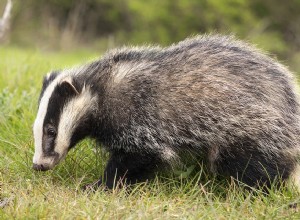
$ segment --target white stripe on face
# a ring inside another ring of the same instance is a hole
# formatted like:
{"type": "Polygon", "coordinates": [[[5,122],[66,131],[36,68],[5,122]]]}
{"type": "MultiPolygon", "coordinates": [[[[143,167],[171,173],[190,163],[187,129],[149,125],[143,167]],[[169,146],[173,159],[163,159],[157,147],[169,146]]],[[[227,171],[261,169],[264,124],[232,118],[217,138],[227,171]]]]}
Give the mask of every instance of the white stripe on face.
{"type": "Polygon", "coordinates": [[[96,97],[93,97],[89,89],[84,87],[81,93],[69,101],[64,107],[60,116],[57,134],[56,143],[54,150],[62,157],[66,155],[70,146],[71,137],[81,121],[87,114],[89,111],[93,110],[93,107],[96,102],[96,97]]]}

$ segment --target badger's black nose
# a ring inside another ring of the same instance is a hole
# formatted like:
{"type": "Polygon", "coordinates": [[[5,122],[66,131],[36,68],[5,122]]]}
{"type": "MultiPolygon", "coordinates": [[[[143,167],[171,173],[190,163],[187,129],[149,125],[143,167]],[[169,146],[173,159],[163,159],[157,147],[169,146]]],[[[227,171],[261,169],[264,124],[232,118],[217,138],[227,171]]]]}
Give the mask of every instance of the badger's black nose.
{"type": "Polygon", "coordinates": [[[37,171],[45,171],[49,170],[49,167],[47,165],[37,164],[34,163],[32,168],[37,171]]]}

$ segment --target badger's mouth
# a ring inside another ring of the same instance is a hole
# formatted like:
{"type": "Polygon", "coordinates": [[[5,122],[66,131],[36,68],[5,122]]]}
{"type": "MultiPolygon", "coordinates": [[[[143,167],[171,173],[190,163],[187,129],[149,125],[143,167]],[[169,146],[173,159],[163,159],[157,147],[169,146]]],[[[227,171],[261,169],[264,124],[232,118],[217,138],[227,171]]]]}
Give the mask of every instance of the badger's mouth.
{"type": "Polygon", "coordinates": [[[54,168],[61,160],[65,158],[66,154],[61,155],[61,156],[57,153],[56,152],[55,156],[47,157],[43,157],[40,159],[36,161],[34,159],[32,168],[37,171],[46,171],[54,168]]]}
{"type": "Polygon", "coordinates": [[[46,171],[50,169],[51,169],[49,165],[50,164],[36,164],[34,162],[32,168],[37,171],[46,171]]]}

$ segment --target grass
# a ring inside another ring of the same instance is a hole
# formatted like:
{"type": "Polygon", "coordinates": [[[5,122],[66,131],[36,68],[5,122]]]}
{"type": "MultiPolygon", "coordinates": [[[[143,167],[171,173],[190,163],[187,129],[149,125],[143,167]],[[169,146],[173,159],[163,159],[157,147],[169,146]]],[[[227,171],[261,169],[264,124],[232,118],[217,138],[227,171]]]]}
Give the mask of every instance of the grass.
{"type": "Polygon", "coordinates": [[[39,51],[6,47],[1,47],[0,52],[0,208],[0,219],[300,219],[299,206],[300,198],[298,193],[291,188],[272,189],[267,197],[260,191],[251,192],[244,189],[233,181],[220,181],[208,176],[204,172],[200,172],[188,175],[187,178],[181,179],[175,176],[171,178],[159,177],[147,184],[136,185],[129,190],[124,189],[108,192],[101,189],[95,192],[83,192],[80,187],[97,179],[103,171],[107,155],[99,150],[93,150],[96,145],[92,140],[86,140],[69,153],[68,158],[53,170],[46,172],[36,172],[31,169],[34,150],[32,132],[32,126],[37,108],[37,101],[43,75],[52,69],[58,69],[84,62],[97,56],[97,54],[84,51],[80,51],[69,53],[43,53],[39,51]]]}

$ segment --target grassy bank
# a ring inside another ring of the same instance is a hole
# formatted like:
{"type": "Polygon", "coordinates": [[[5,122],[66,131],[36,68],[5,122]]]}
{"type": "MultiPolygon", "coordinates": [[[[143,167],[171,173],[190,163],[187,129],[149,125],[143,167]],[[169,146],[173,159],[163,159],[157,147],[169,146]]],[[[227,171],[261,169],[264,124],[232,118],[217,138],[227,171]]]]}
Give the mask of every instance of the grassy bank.
{"type": "Polygon", "coordinates": [[[95,143],[89,140],[83,142],[68,154],[68,158],[53,170],[42,173],[31,170],[34,149],[33,145],[32,126],[37,108],[37,101],[43,75],[52,69],[59,69],[84,62],[97,57],[97,55],[84,51],[78,51],[70,53],[44,53],[33,50],[22,50],[15,48],[0,48],[0,208],[0,219],[116,219],[273,219],[300,219],[300,214],[296,205],[300,200],[299,194],[292,189],[284,188],[277,190],[271,190],[270,195],[266,196],[260,191],[253,192],[245,191],[233,182],[215,180],[205,175],[201,172],[182,180],[177,177],[171,178],[159,178],[148,184],[142,184],[134,187],[130,190],[121,190],[108,192],[101,189],[94,193],[81,191],[80,187],[85,184],[94,181],[101,175],[107,156],[99,150],[94,151],[95,143]]]}

